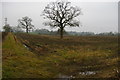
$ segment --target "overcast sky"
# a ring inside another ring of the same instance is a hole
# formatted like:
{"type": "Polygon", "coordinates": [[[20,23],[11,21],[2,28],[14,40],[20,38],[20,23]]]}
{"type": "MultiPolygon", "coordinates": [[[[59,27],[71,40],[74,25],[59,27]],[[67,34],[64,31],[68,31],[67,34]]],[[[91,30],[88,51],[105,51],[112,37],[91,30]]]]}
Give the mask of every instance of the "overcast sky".
{"type": "MultiPolygon", "coordinates": [[[[80,15],[78,18],[83,26],[81,27],[76,27],[72,28],[66,27],[65,30],[68,31],[75,31],[79,32],[88,31],[97,33],[104,32],[108,32],[112,31],[113,32],[117,32],[118,30],[118,3],[116,2],[83,2],[73,1],[75,2],[70,1],[72,2],[71,5],[80,7],[82,10],[83,15],[80,15]]],[[[4,25],[4,18],[7,17],[8,19],[8,23],[12,26],[16,26],[18,23],[18,19],[24,17],[24,16],[28,16],[28,17],[32,18],[33,22],[33,23],[35,26],[35,28],[43,28],[51,30],[55,30],[57,29],[52,29],[49,27],[47,27],[42,24],[44,21],[43,17],[41,16],[40,16],[44,8],[51,0],[46,0],[48,1],[34,2],[4,2],[0,3],[0,13],[2,10],[2,25],[4,25]]],[[[1,21],[0,19],[0,23],[1,25],[1,21]]],[[[1,16],[0,18],[1,20],[1,16]]]]}

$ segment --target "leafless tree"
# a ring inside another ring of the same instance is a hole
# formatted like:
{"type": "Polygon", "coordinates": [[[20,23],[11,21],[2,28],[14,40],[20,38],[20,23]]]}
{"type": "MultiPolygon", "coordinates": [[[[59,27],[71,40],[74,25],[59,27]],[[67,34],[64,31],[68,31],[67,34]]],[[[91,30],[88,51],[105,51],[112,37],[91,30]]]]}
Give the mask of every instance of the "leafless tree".
{"type": "Polygon", "coordinates": [[[46,20],[46,18],[50,21],[45,22],[44,24],[47,26],[55,27],[59,27],[60,31],[60,35],[62,39],[63,37],[63,31],[66,26],[73,27],[74,27],[78,26],[79,28],[80,24],[79,20],[74,19],[81,14],[81,9],[77,7],[71,6],[71,2],[59,1],[56,2],[52,2],[47,5],[44,10],[42,14],[46,20]]]}
{"type": "Polygon", "coordinates": [[[18,26],[24,29],[26,29],[26,33],[27,33],[31,30],[33,29],[34,25],[32,25],[32,19],[26,16],[24,17],[21,18],[23,19],[19,19],[18,22],[19,22],[18,26]]]}

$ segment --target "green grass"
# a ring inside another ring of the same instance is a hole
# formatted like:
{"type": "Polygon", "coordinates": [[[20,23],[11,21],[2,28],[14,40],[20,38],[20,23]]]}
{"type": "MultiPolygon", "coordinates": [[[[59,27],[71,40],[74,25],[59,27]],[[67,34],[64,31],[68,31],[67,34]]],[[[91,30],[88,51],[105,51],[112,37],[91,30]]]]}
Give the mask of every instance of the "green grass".
{"type": "Polygon", "coordinates": [[[43,63],[36,55],[29,51],[17,40],[15,41],[14,37],[16,37],[13,34],[9,33],[6,37],[6,38],[3,43],[2,48],[3,46],[3,78],[27,78],[31,77],[35,78],[40,77],[47,77],[51,76],[48,74],[51,74],[44,69],[45,68],[40,68],[41,63],[43,63]]]}
{"type": "Polygon", "coordinates": [[[9,33],[6,37],[3,43],[3,77],[6,78],[14,77],[19,78],[52,78],[59,77],[60,73],[62,75],[72,76],[71,75],[76,77],[79,78],[104,78],[117,77],[118,62],[118,52],[117,54],[118,49],[118,45],[117,40],[119,39],[115,36],[90,36],[92,37],[86,36],[77,37],[75,36],[65,36],[62,40],[57,36],[38,35],[28,34],[16,34],[16,36],[15,36],[11,33],[9,33]],[[84,72],[87,71],[96,71],[97,73],[93,75],[80,75],[79,72],[84,72]],[[25,44],[29,46],[30,50],[29,50],[22,45],[25,44]]]}

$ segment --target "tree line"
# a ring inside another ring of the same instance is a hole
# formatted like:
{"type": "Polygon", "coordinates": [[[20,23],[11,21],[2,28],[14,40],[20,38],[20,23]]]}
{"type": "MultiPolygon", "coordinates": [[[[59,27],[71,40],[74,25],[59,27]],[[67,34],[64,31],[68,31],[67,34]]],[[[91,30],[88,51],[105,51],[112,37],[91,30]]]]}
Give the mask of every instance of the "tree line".
{"type": "Polygon", "coordinates": [[[78,21],[77,18],[78,16],[82,14],[81,9],[79,7],[75,6],[75,7],[71,5],[71,2],[63,1],[57,1],[55,2],[51,2],[48,4],[47,5],[44,10],[43,9],[42,15],[44,19],[47,19],[47,21],[43,23],[45,26],[49,26],[54,28],[56,27],[59,29],[56,31],[51,31],[44,29],[43,30],[37,29],[35,31],[35,26],[33,25],[32,20],[31,18],[27,16],[23,17],[20,19],[18,19],[18,25],[14,27],[11,27],[8,23],[7,25],[7,21],[6,23],[3,27],[4,31],[7,32],[24,32],[23,29],[27,32],[26,33],[32,32],[31,33],[45,34],[56,35],[60,35],[61,40],[63,38],[63,34],[66,35],[77,35],[75,36],[84,35],[82,36],[87,35],[113,35],[115,34],[111,32],[109,33],[105,33],[95,34],[91,32],[67,32],[65,31],[65,27],[77,27],[81,26],[79,19],[78,21]]]}
{"type": "MultiPolygon", "coordinates": [[[[59,29],[60,38],[62,39],[63,37],[64,29],[66,26],[73,27],[79,27],[80,25],[79,19],[78,21],[77,19],[75,18],[81,14],[81,9],[78,7],[77,6],[75,7],[71,5],[71,2],[65,1],[57,1],[55,2],[51,2],[48,4],[47,5],[44,10],[43,9],[42,16],[45,18],[43,19],[47,19],[47,22],[44,22],[44,25],[47,26],[53,27],[57,27],[59,28],[58,31],[59,29]]],[[[17,29],[21,30],[19,29],[22,28],[26,30],[26,33],[29,33],[32,29],[33,31],[34,25],[32,23],[32,19],[26,16],[25,17],[21,17],[23,18],[18,20],[18,24],[17,29]]],[[[6,32],[12,31],[11,27],[7,24],[2,28],[6,31],[8,31],[6,32]]]]}

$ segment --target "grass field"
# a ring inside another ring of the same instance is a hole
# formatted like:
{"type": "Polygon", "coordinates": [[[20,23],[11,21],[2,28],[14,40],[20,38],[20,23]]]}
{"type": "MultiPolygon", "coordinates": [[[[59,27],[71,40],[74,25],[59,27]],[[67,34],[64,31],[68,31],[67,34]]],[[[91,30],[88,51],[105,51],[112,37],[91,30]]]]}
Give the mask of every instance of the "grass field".
{"type": "Polygon", "coordinates": [[[14,78],[12,77],[19,78],[111,78],[111,77],[115,78],[119,77],[119,73],[118,68],[119,68],[118,63],[119,59],[118,54],[118,37],[116,36],[66,36],[62,39],[58,38],[60,37],[58,36],[38,35],[21,33],[22,34],[15,34],[9,33],[5,38],[2,45],[3,49],[3,78],[14,78]]]}

